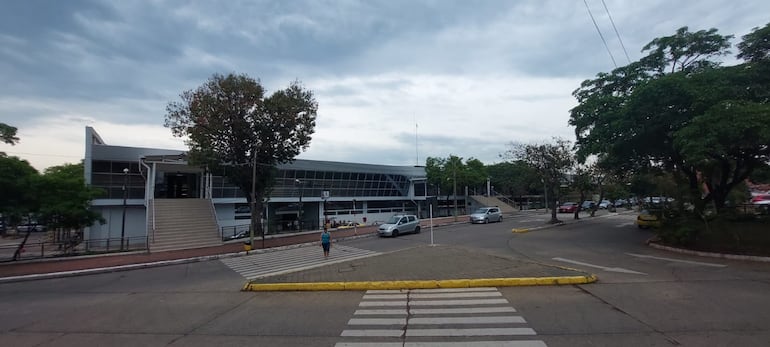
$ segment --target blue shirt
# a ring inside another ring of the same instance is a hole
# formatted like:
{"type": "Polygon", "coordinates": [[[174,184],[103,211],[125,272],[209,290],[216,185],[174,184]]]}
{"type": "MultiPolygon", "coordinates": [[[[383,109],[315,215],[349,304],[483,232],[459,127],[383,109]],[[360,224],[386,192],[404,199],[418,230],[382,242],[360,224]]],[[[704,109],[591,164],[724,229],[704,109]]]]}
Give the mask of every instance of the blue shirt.
{"type": "Polygon", "coordinates": [[[321,242],[324,243],[330,243],[330,233],[326,232],[323,232],[321,236],[321,242]]]}

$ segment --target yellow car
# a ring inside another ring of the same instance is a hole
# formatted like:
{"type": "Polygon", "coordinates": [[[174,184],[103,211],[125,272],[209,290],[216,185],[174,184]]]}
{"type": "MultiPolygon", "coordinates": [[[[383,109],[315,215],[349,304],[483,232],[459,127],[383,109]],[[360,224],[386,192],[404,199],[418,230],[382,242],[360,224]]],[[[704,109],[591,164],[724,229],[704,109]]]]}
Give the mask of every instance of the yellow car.
{"type": "Polygon", "coordinates": [[[657,228],[661,226],[661,220],[659,214],[652,212],[648,210],[642,210],[638,216],[635,223],[640,228],[647,228],[652,227],[657,228]]]}

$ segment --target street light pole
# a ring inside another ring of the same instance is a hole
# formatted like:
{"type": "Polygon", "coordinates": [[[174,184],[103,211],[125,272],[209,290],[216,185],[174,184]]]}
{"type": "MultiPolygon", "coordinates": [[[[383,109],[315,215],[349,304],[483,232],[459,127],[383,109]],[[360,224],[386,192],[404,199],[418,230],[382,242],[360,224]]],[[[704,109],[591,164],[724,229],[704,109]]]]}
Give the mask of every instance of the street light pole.
{"type": "Polygon", "coordinates": [[[458,219],[458,215],[457,217],[458,212],[457,201],[457,193],[456,188],[457,184],[456,177],[456,163],[454,164],[453,177],[453,181],[454,209],[454,219],[455,223],[458,219]]]}
{"type": "Polygon", "coordinates": [[[302,203],[303,191],[303,183],[300,179],[295,179],[295,182],[298,187],[299,191],[299,205],[298,207],[297,216],[299,231],[303,231],[303,207],[302,203]]]}
{"type": "MultiPolygon", "coordinates": [[[[252,153],[253,158],[252,169],[252,178],[251,201],[251,206],[250,210],[251,214],[250,243],[251,249],[254,249],[254,234],[256,226],[256,172],[256,153],[252,153]]],[[[264,230],[263,233],[263,247],[264,249],[264,230]]]]}
{"type": "Polygon", "coordinates": [[[124,250],[125,236],[125,232],[127,201],[127,193],[128,175],[129,171],[128,167],[123,169],[124,177],[124,183],[122,188],[123,192],[123,206],[122,215],[121,238],[121,243],[120,250],[122,251],[124,250]]]}

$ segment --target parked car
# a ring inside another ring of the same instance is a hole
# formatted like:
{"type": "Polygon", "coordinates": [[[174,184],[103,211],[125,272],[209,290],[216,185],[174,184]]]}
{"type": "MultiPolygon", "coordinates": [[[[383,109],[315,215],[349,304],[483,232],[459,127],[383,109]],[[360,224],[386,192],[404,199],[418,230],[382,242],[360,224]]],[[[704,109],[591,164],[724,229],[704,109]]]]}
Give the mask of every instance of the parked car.
{"type": "Polygon", "coordinates": [[[612,203],[608,200],[605,199],[600,202],[598,206],[601,209],[606,209],[611,206],[612,206],[612,203]]]}
{"type": "Polygon", "coordinates": [[[614,204],[615,207],[622,207],[630,203],[627,200],[623,199],[619,199],[615,201],[614,204]]]}
{"type": "Polygon", "coordinates": [[[639,228],[648,228],[653,227],[658,228],[661,224],[660,211],[652,210],[648,210],[646,209],[641,211],[637,218],[635,222],[639,228]]]}
{"type": "Polygon", "coordinates": [[[394,215],[378,227],[378,236],[391,236],[396,237],[401,234],[408,233],[420,233],[420,228],[419,219],[414,215],[394,215]]]}
{"type": "Polygon", "coordinates": [[[578,204],[574,202],[565,202],[558,207],[558,212],[561,213],[573,213],[577,210],[578,206],[578,204]]]}
{"type": "Polygon", "coordinates": [[[751,202],[753,204],[764,203],[762,204],[770,203],[770,195],[766,194],[761,194],[752,197],[751,202]]]}
{"type": "Polygon", "coordinates": [[[35,224],[21,224],[16,226],[16,227],[17,232],[25,232],[29,231],[34,232],[42,232],[47,230],[45,229],[47,229],[45,225],[35,224]]]}
{"type": "Polygon", "coordinates": [[[584,201],[581,205],[581,209],[584,210],[588,210],[593,209],[596,205],[597,204],[593,201],[587,200],[588,201],[584,201]]]}
{"type": "Polygon", "coordinates": [[[503,218],[501,211],[498,207],[483,207],[479,208],[469,215],[469,219],[471,224],[478,223],[483,223],[485,224],[491,222],[502,222],[503,218]]]}

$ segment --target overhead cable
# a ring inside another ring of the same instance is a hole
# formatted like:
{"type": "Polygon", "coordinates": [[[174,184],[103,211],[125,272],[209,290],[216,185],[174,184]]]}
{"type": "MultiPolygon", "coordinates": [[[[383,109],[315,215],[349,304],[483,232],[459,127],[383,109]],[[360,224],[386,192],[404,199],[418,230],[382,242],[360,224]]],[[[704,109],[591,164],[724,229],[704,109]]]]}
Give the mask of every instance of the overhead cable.
{"type": "Polygon", "coordinates": [[[603,35],[596,22],[588,4],[587,4],[586,0],[583,0],[586,7],[593,23],[611,59],[615,68],[617,68],[618,67],[613,55],[612,54],[603,35]]]}

